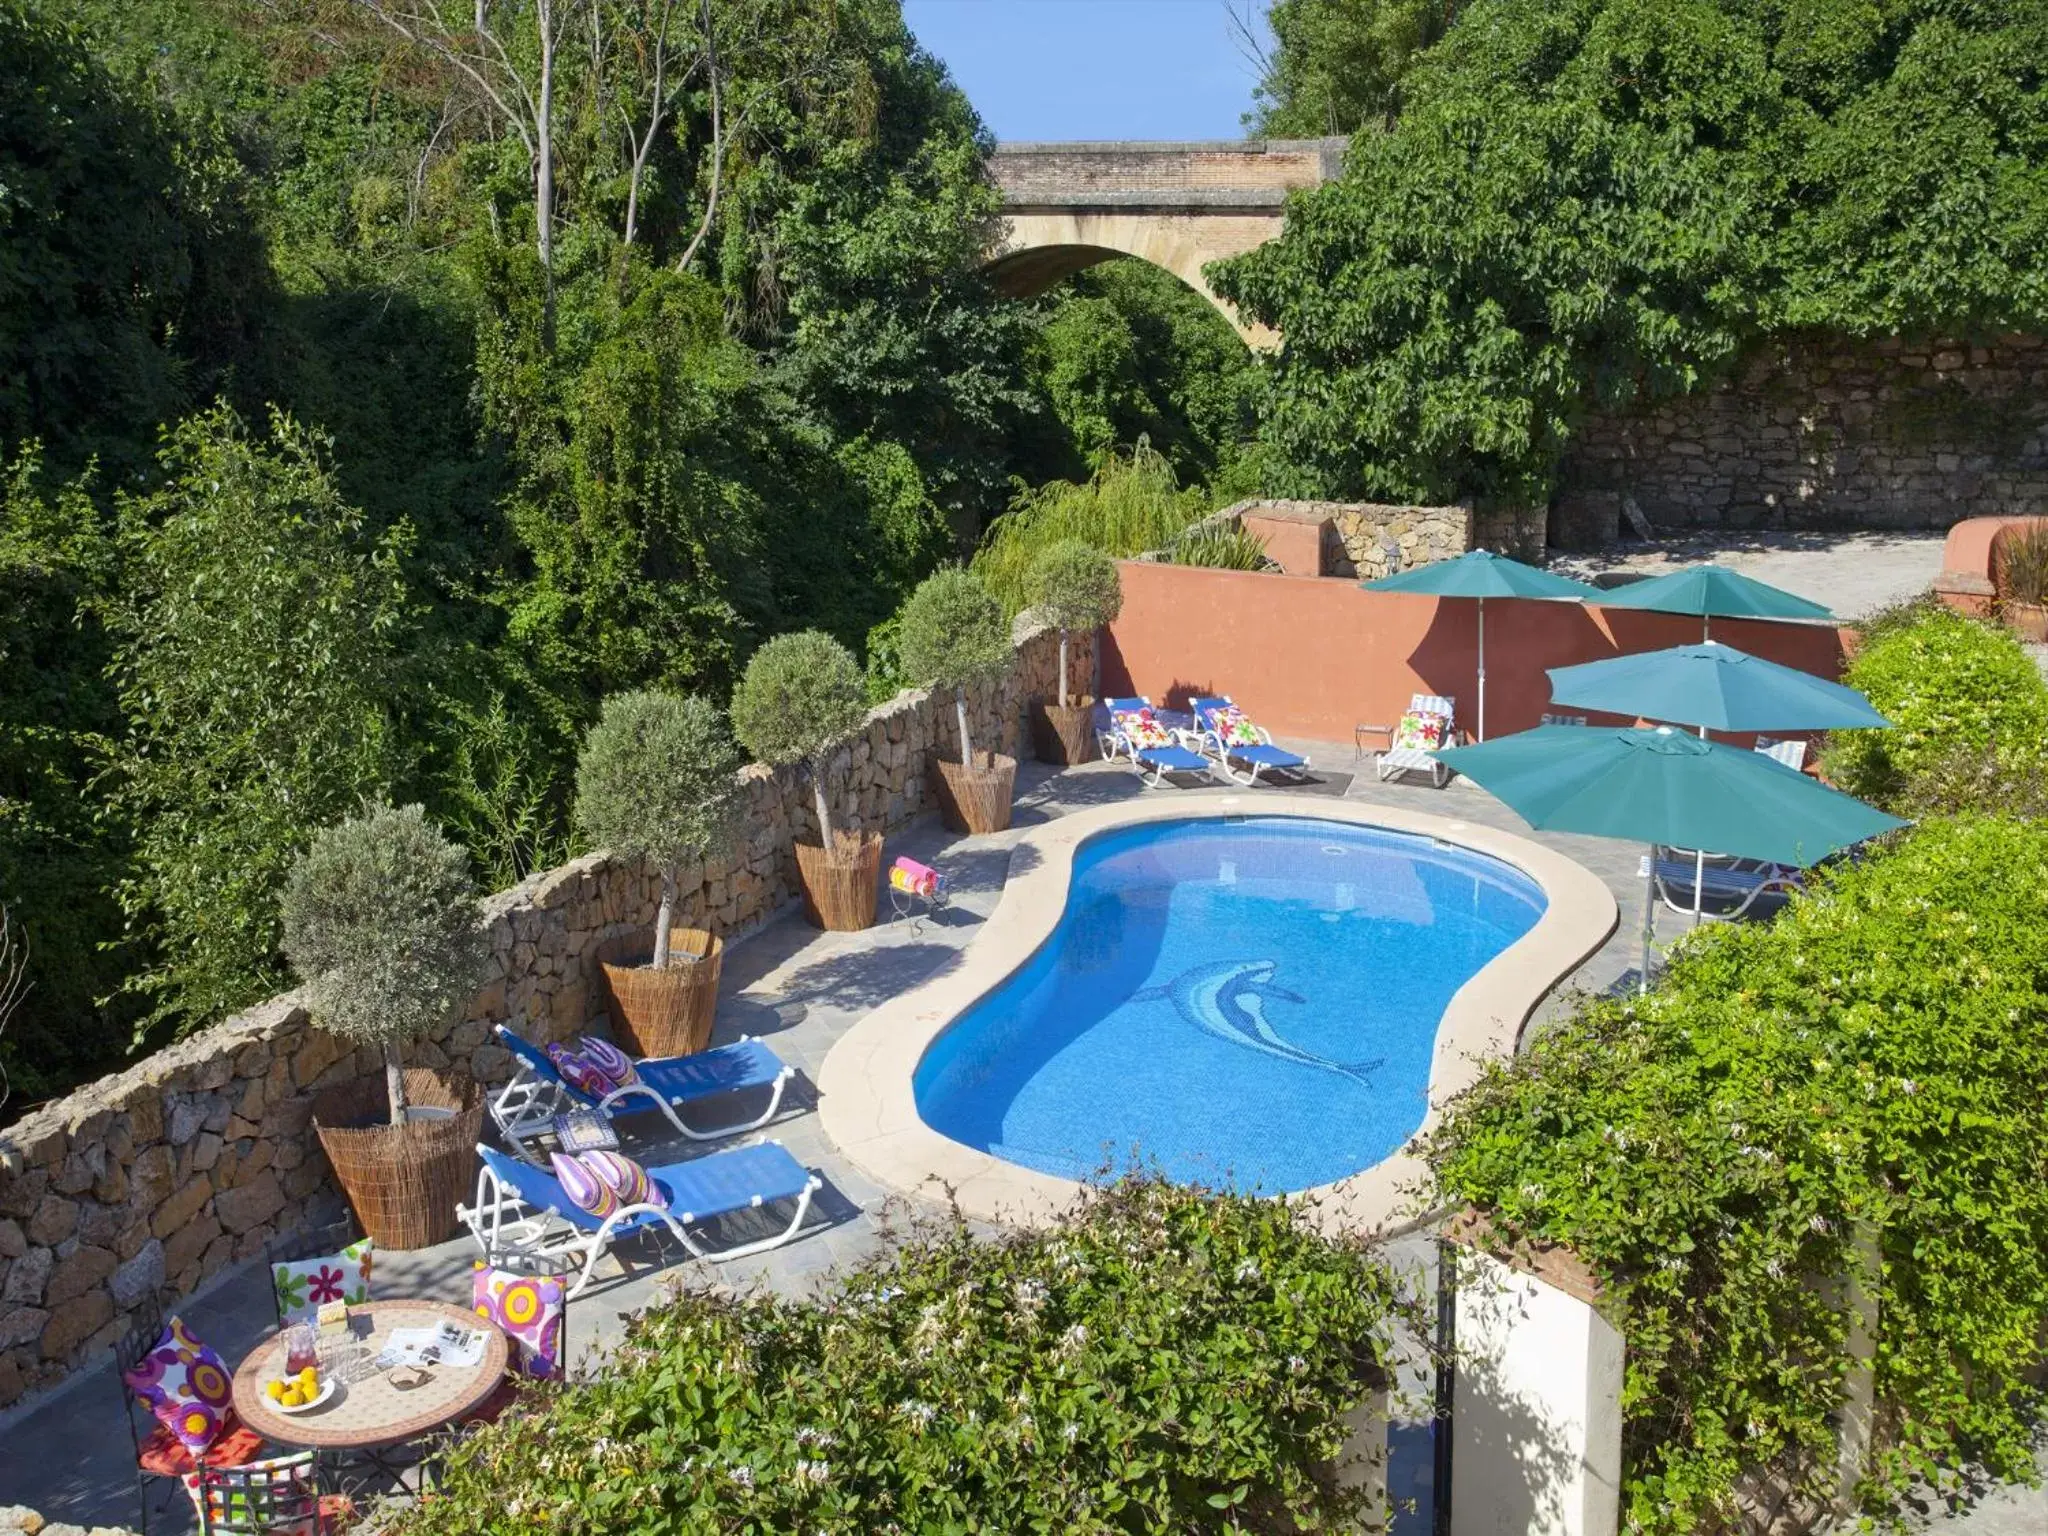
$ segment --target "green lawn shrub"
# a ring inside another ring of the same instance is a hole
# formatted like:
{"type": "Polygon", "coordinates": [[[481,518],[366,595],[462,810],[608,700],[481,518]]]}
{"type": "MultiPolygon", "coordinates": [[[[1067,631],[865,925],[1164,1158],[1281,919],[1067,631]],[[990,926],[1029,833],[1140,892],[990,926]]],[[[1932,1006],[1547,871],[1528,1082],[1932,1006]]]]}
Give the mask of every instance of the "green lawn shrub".
{"type": "Polygon", "coordinates": [[[1838,1293],[1859,1224],[1881,1242],[1877,1382],[1881,1451],[1861,1493],[1873,1509],[1889,1505],[1908,1484],[1975,1459],[1999,1477],[2026,1477],[2032,1466],[2028,1373],[2041,1362],[2048,1308],[2048,824],[1976,816],[1927,823],[1818,886],[1768,925],[1718,925],[1684,947],[1659,987],[1640,999],[1591,1001],[1512,1063],[1496,1066],[1452,1108],[1431,1149],[1442,1198],[1479,1205],[1506,1231],[1565,1244],[1596,1267],[1625,1340],[1625,1528],[1669,1534],[1737,1526],[1736,1493],[1764,1475],[1820,1499],[1832,1492],[1846,1324],[1838,1293]]]}
{"type": "Polygon", "coordinates": [[[815,1300],[682,1294],[643,1313],[596,1378],[540,1397],[535,1412],[503,1421],[451,1455],[440,1496],[414,1510],[405,1530],[442,1536],[501,1536],[578,1529],[613,1533],[1196,1532],[1361,1529],[1362,1496],[1328,1474],[1344,1449],[1344,1415],[1373,1393],[1386,1373],[1392,1282],[1358,1244],[1324,1239],[1282,1204],[1129,1179],[1050,1230],[986,1240],[958,1223],[931,1227],[815,1300]]]}
{"type": "MultiPolygon", "coordinates": [[[[2048,751],[2048,686],[2023,646],[2004,628],[1974,620],[1936,603],[1925,603],[1888,613],[1869,629],[1844,678],[1895,724],[1893,729],[1836,733],[1823,759],[1830,779],[1851,794],[1888,806],[1926,803],[1915,798],[1914,780],[1943,764],[1959,753],[1990,754],[2022,774],[2048,751]]],[[[1996,810],[1996,800],[1977,802],[1996,810]]]]}

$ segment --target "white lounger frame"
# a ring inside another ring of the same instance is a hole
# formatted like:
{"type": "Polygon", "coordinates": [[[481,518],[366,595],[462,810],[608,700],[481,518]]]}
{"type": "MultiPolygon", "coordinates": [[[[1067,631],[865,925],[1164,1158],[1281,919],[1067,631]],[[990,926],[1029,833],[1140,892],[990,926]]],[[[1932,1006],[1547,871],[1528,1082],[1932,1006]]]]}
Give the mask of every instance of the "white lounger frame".
{"type": "MultiPolygon", "coordinates": [[[[489,1100],[490,1115],[504,1136],[527,1162],[539,1161],[528,1142],[553,1130],[553,1117],[567,1110],[585,1107],[561,1082],[542,1077],[525,1059],[515,1056],[516,1070],[512,1079],[489,1100]]],[[[679,1134],[695,1142],[718,1141],[764,1127],[775,1117],[795,1069],[786,1064],[772,1083],[732,1090],[734,1094],[768,1089],[768,1105],[754,1118],[701,1131],[691,1127],[672,1104],[645,1081],[627,1085],[602,1098],[595,1111],[608,1119],[616,1113],[633,1113],[639,1106],[634,1101],[645,1098],[648,1107],[659,1111],[679,1134]]],[[[730,1096],[722,1093],[704,1096],[707,1103],[730,1096]]],[[[755,1037],[743,1035],[736,1043],[748,1043],[755,1037]]]]}
{"type": "MultiPolygon", "coordinates": [[[[502,1184],[487,1162],[480,1165],[475,1205],[458,1208],[457,1216],[469,1229],[488,1261],[492,1255],[509,1254],[552,1261],[581,1259],[581,1273],[565,1297],[571,1300],[589,1286],[597,1263],[609,1250],[617,1226],[643,1213],[657,1216],[692,1256],[712,1262],[722,1262],[772,1250],[792,1240],[802,1227],[814,1194],[823,1186],[818,1175],[810,1173],[788,1226],[770,1237],[724,1249],[710,1249],[692,1237],[686,1227],[699,1220],[694,1213],[645,1204],[628,1205],[612,1213],[594,1233],[568,1222],[554,1205],[536,1212],[513,1190],[502,1184]]],[[[769,1203],[756,1195],[751,1208],[758,1209],[769,1203]]],[[[781,1144],[762,1137],[750,1145],[781,1144]]],[[[648,1230],[642,1226],[628,1236],[648,1230]]]]}

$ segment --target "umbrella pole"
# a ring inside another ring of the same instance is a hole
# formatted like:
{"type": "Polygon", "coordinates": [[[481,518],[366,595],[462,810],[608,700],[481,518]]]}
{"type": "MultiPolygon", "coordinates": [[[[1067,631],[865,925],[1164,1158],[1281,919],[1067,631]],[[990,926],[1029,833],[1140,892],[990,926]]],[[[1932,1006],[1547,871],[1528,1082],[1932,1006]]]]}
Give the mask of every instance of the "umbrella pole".
{"type": "MultiPolygon", "coordinates": [[[[1697,928],[1702,920],[1704,863],[1704,850],[1700,849],[1696,851],[1695,884],[1695,902],[1692,914],[1692,927],[1697,928]]],[[[1708,727],[1700,726],[1697,731],[1702,740],[1708,739],[1708,727]]]]}
{"type": "Polygon", "coordinates": [[[1477,600],[1477,633],[1478,741],[1484,742],[1486,738],[1486,673],[1485,664],[1484,597],[1477,600]]]}
{"type": "Polygon", "coordinates": [[[1649,990],[1650,969],[1655,923],[1656,889],[1655,863],[1656,845],[1652,844],[1649,849],[1648,858],[1645,868],[1645,894],[1642,916],[1641,943],[1641,960],[1639,976],[1639,995],[1649,990]]]}

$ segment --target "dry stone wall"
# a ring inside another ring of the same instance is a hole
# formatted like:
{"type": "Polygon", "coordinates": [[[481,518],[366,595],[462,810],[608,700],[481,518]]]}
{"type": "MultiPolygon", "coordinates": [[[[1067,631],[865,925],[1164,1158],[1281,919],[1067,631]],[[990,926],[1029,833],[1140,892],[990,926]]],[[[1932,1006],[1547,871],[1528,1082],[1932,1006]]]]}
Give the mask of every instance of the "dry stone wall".
{"type": "Polygon", "coordinates": [[[2048,339],[2010,335],[1973,341],[1885,338],[1863,343],[1803,336],[1758,350],[1736,374],[1713,389],[1634,414],[1594,416],[1576,431],[1562,466],[1549,537],[1560,548],[1587,548],[1613,539],[1622,525],[1621,498],[1631,495],[1653,526],[1807,530],[1944,527],[1971,516],[2020,516],[2048,514],[2048,339]]]}
{"type": "MultiPolygon", "coordinates": [[[[315,1026],[296,992],[270,1000],[38,1110],[0,1133],[0,1407],[55,1382],[119,1339],[131,1316],[153,1297],[174,1300],[340,1200],[310,1120],[312,1095],[383,1069],[374,1048],[353,1048],[315,1026]]],[[[458,1068],[489,1084],[509,1075],[510,1056],[490,1035],[504,1021],[540,1043],[576,1034],[602,1011],[594,953],[605,939],[653,927],[659,882],[645,867],[597,853],[532,877],[482,904],[493,953],[485,984],[462,1017],[405,1050],[409,1064],[458,1068]]],[[[761,924],[797,899],[794,842],[817,837],[811,792],[799,770],[744,769],[744,834],[730,856],[686,870],[679,920],[730,936],[761,924]]],[[[910,690],[876,709],[831,765],[831,796],[837,825],[892,834],[935,808],[928,789],[929,755],[959,750],[951,697],[910,690]]],[[[1057,633],[1021,624],[1014,666],[1002,683],[969,698],[975,745],[1020,751],[1026,703],[1057,688],[1057,633]]],[[[1072,676],[1093,674],[1093,636],[1072,636],[1072,676]]]]}

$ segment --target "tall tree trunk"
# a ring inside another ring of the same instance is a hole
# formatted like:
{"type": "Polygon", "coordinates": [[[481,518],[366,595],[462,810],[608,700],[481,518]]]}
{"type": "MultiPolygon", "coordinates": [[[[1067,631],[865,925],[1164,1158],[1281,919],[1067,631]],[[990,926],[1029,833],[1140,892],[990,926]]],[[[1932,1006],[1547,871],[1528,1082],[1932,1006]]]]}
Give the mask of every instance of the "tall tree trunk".
{"type": "Polygon", "coordinates": [[[554,0],[537,0],[536,13],[539,28],[540,68],[536,130],[535,194],[537,229],[537,252],[543,279],[542,341],[545,349],[552,351],[555,335],[555,302],[552,267],[552,213],[554,198],[554,173],[552,127],[552,105],[556,35],[554,23],[554,0]]]}
{"type": "Polygon", "coordinates": [[[654,969],[665,969],[670,962],[670,939],[677,885],[676,874],[673,868],[664,867],[661,874],[661,893],[656,920],[657,927],[652,963],[654,969]]]}
{"type": "Polygon", "coordinates": [[[812,772],[815,806],[819,825],[821,846],[829,856],[833,851],[834,843],[826,785],[827,758],[822,755],[812,763],[812,772]]]}
{"type": "Polygon", "coordinates": [[[1060,705],[1063,710],[1068,707],[1068,682],[1069,634],[1066,628],[1062,627],[1059,632],[1059,694],[1060,705]]]}
{"type": "Polygon", "coordinates": [[[972,770],[973,759],[970,741],[965,688],[956,689],[956,712],[959,731],[963,766],[972,770]]]}
{"type": "Polygon", "coordinates": [[[403,1069],[398,1046],[395,1042],[386,1042],[383,1047],[386,1082],[391,1125],[402,1126],[406,1121],[407,1100],[404,1083],[403,1069]]]}
{"type": "Polygon", "coordinates": [[[711,148],[710,183],[706,207],[699,226],[676,265],[677,272],[687,271],[696,253],[710,231],[717,209],[722,181],[723,152],[725,139],[719,67],[712,27],[711,0],[702,0],[705,57],[710,87],[712,141],[711,148]]]}

